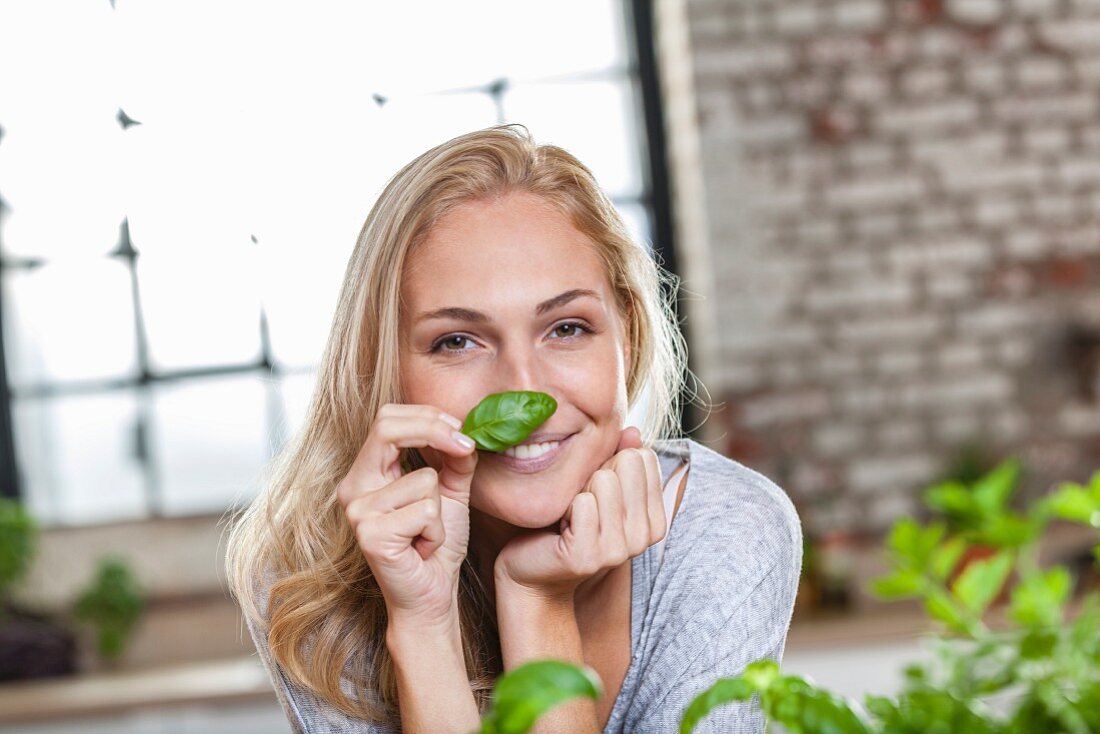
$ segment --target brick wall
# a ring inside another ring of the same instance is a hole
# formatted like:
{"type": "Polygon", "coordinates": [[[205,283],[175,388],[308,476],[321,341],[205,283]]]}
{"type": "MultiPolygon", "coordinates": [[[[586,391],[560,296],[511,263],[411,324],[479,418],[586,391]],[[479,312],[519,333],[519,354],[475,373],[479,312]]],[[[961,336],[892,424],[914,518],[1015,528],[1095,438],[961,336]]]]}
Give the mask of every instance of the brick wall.
{"type": "MultiPolygon", "coordinates": [[[[1084,480],[1100,463],[1100,430],[1095,339],[1100,321],[1100,8],[1098,0],[723,0],[687,0],[681,4],[689,52],[705,214],[706,283],[699,262],[688,266],[688,287],[704,295],[711,329],[702,376],[716,401],[726,403],[708,428],[728,454],[778,480],[796,500],[810,531],[823,532],[842,525],[875,532],[919,505],[918,489],[937,476],[966,442],[984,441],[992,460],[1013,452],[1025,461],[1028,494],[1061,479],[1084,480]]],[[[703,250],[689,244],[685,257],[698,259],[703,250]]],[[[684,103],[673,90],[670,110],[684,103]]]]}

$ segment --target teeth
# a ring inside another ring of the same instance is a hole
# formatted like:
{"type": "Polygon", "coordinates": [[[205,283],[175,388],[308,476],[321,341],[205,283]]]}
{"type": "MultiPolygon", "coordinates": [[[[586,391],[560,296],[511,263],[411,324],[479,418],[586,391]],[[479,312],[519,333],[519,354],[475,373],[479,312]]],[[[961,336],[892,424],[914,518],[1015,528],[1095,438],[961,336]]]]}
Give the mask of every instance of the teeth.
{"type": "Polygon", "coordinates": [[[524,460],[537,458],[545,454],[558,446],[560,442],[553,441],[549,442],[536,444],[525,444],[508,448],[503,452],[505,455],[524,460]]]}

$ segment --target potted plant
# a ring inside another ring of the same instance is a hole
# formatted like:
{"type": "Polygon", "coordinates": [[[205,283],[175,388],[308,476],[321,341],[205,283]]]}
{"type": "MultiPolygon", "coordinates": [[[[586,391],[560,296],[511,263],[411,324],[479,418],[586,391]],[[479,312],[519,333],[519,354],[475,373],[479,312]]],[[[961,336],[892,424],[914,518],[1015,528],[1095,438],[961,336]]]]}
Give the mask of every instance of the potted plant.
{"type": "Polygon", "coordinates": [[[145,596],[130,566],[125,560],[115,557],[100,558],[97,575],[82,591],[73,606],[73,615],[76,620],[89,624],[95,631],[96,651],[100,659],[108,664],[115,663],[126,649],[134,627],[144,612],[146,603],[145,596]]]}
{"type": "Polygon", "coordinates": [[[64,624],[47,614],[35,611],[18,604],[12,598],[12,591],[23,578],[30,566],[34,553],[37,526],[20,502],[0,497],[0,681],[40,678],[70,674],[75,671],[76,649],[74,635],[64,624]]]}

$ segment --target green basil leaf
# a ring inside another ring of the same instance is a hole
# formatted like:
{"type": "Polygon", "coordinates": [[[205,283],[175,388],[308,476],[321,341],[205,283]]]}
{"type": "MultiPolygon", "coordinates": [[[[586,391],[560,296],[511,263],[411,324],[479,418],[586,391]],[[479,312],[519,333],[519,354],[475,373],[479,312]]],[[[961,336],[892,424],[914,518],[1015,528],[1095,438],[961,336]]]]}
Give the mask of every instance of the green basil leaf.
{"type": "Polygon", "coordinates": [[[489,451],[500,452],[525,440],[557,410],[556,400],[546,393],[530,391],[507,391],[487,396],[467,414],[461,432],[475,440],[478,448],[489,451]]]}
{"type": "Polygon", "coordinates": [[[1010,497],[1017,485],[1020,472],[1020,463],[1018,459],[1010,458],[1004,461],[989,473],[977,481],[972,489],[975,502],[983,515],[990,517],[1004,510],[1010,497]]]}
{"type": "Polygon", "coordinates": [[[919,572],[909,569],[900,569],[891,574],[871,580],[871,590],[875,595],[885,599],[897,599],[915,595],[919,593],[923,587],[923,577],[919,572]]]}
{"type": "Polygon", "coordinates": [[[972,562],[966,568],[952,586],[952,591],[968,610],[980,617],[1002,588],[1013,566],[1013,557],[1010,552],[1002,551],[993,557],[972,562]]]}
{"type": "Polygon", "coordinates": [[[1059,624],[1062,620],[1064,605],[1072,586],[1072,580],[1066,567],[1057,566],[1044,573],[1027,578],[1013,589],[1009,611],[1009,617],[1024,625],[1035,626],[1051,626],[1059,624]]]}
{"type": "Polygon", "coordinates": [[[936,579],[943,581],[947,579],[955,568],[966,547],[966,541],[961,537],[957,536],[943,544],[935,551],[931,560],[931,571],[936,579]]]}
{"type": "Polygon", "coordinates": [[[522,734],[530,729],[539,717],[552,708],[568,700],[582,696],[598,699],[602,692],[601,682],[595,672],[588,668],[557,660],[538,660],[521,665],[500,678],[495,685],[492,698],[493,707],[484,720],[479,734],[522,734]]]}
{"type": "Polygon", "coordinates": [[[1065,482],[1046,502],[1046,506],[1058,517],[1085,524],[1100,526],[1096,518],[1100,512],[1100,500],[1082,486],[1073,483],[1065,482]]]}

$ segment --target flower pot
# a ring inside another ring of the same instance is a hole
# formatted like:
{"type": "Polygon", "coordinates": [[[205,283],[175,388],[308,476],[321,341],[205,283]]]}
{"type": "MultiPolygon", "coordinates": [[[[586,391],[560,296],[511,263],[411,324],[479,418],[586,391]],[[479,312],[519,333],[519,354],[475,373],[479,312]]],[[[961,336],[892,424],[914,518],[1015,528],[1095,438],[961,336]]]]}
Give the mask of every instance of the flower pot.
{"type": "Polygon", "coordinates": [[[64,625],[46,615],[20,609],[5,603],[0,619],[0,681],[11,681],[71,675],[76,671],[76,647],[74,634],[64,625]]]}

